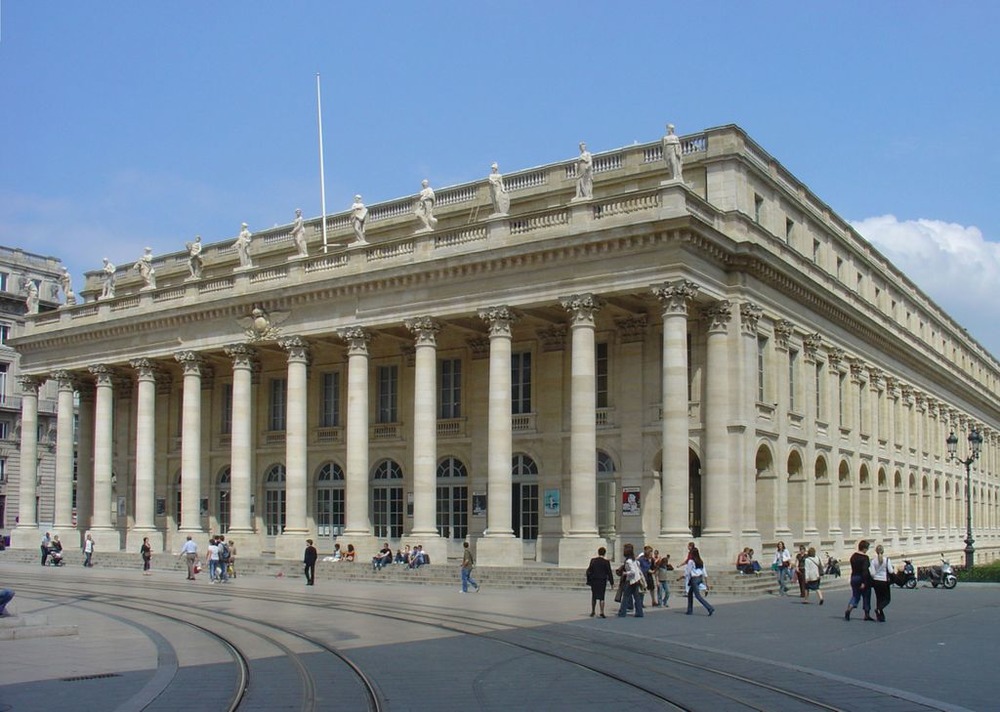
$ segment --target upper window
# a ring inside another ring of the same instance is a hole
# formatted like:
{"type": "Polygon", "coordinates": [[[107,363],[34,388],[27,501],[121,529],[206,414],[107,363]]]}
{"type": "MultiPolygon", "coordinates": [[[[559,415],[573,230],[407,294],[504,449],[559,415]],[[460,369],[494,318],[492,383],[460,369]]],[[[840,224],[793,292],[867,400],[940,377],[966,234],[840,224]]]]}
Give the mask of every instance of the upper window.
{"type": "Polygon", "coordinates": [[[511,376],[512,398],[512,414],[527,414],[532,412],[531,393],[531,352],[522,352],[511,354],[512,371],[511,376]]]}
{"type": "Polygon", "coordinates": [[[284,431],[286,428],[287,410],[287,380],[282,378],[273,378],[270,383],[269,424],[269,430],[274,431],[284,431]]]}
{"type": "Polygon", "coordinates": [[[440,362],[440,373],[439,382],[440,386],[439,401],[439,411],[438,418],[443,419],[452,419],[461,417],[461,369],[462,363],[460,359],[445,359],[440,362]]]}
{"type": "Polygon", "coordinates": [[[325,428],[338,427],[340,423],[339,415],[340,409],[340,372],[327,372],[322,374],[320,401],[319,426],[325,428]]]}

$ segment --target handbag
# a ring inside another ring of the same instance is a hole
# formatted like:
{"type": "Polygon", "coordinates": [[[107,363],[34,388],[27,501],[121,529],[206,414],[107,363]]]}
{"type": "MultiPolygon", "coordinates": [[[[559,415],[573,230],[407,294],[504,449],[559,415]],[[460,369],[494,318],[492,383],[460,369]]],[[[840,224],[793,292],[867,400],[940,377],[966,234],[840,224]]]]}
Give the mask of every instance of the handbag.
{"type": "Polygon", "coordinates": [[[620,603],[622,602],[624,591],[624,580],[622,580],[616,592],[614,599],[615,602],[620,603]]]}
{"type": "Polygon", "coordinates": [[[645,592],[648,590],[644,575],[639,577],[637,584],[639,592],[645,592]]]}

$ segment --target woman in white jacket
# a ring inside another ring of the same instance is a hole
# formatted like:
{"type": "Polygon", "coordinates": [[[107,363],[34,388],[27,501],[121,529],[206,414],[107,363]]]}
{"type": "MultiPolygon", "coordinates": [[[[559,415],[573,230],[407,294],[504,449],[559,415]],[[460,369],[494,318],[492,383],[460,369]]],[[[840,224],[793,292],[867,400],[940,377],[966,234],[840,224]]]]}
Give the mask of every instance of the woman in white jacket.
{"type": "Polygon", "coordinates": [[[623,554],[624,562],[619,570],[620,574],[625,580],[625,587],[617,617],[625,617],[630,601],[634,609],[634,617],[643,617],[643,604],[644,590],[640,589],[640,582],[644,577],[640,567],[635,558],[634,546],[630,543],[626,543],[623,548],[623,554]]]}
{"type": "Polygon", "coordinates": [[[871,558],[870,569],[872,580],[872,587],[876,597],[875,613],[877,622],[886,622],[884,608],[890,604],[890,592],[889,573],[893,571],[891,561],[888,557],[884,556],[884,548],[880,544],[876,548],[876,555],[871,558]]]}
{"type": "Polygon", "coordinates": [[[693,611],[693,597],[697,599],[707,610],[710,617],[715,610],[702,595],[700,588],[704,583],[707,592],[707,573],[698,549],[694,548],[690,553],[689,558],[685,566],[685,580],[687,595],[687,615],[691,615],[693,611]]]}

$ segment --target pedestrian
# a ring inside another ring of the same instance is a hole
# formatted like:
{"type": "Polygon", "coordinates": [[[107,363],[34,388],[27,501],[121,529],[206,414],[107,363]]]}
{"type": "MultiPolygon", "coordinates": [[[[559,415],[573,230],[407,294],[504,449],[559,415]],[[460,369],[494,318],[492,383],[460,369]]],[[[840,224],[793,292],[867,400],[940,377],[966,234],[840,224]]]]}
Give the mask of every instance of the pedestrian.
{"type": "Polygon", "coordinates": [[[675,568],[669,563],[670,555],[668,554],[659,559],[657,563],[656,574],[659,598],[659,605],[662,607],[669,607],[668,603],[670,595],[669,584],[671,573],[675,568]]]}
{"type": "Polygon", "coordinates": [[[228,542],[228,547],[229,555],[226,567],[228,578],[236,578],[237,576],[235,569],[235,562],[237,554],[236,546],[234,541],[230,539],[228,542]]]}
{"type": "Polygon", "coordinates": [[[864,610],[864,621],[876,621],[870,615],[871,583],[870,559],[867,553],[869,548],[869,542],[863,539],[858,542],[858,550],[850,557],[851,573],[850,581],[852,593],[849,603],[844,615],[845,620],[849,621],[852,610],[861,602],[864,610]]]}
{"type": "Polygon", "coordinates": [[[796,578],[797,578],[800,590],[800,598],[806,599],[805,578],[805,560],[808,556],[806,546],[804,545],[799,545],[798,553],[796,555],[796,578]]]}
{"type": "Polygon", "coordinates": [[[179,555],[179,557],[185,557],[187,568],[187,580],[195,581],[196,567],[198,556],[198,548],[191,535],[188,535],[179,555]]]}
{"type": "Polygon", "coordinates": [[[84,556],[84,560],[83,567],[92,567],[93,565],[92,559],[95,548],[95,544],[90,533],[88,533],[85,539],[83,548],[84,556]]]}
{"type": "Polygon", "coordinates": [[[643,596],[645,591],[641,589],[641,582],[644,583],[644,578],[639,565],[636,561],[634,547],[632,543],[626,543],[623,548],[623,556],[624,562],[618,570],[625,586],[617,617],[625,617],[631,602],[635,617],[643,617],[643,596]]]}
{"type": "Polygon", "coordinates": [[[787,582],[790,575],[791,568],[791,557],[783,541],[778,541],[771,569],[775,572],[780,595],[787,595],[787,582]]]}
{"type": "Polygon", "coordinates": [[[12,600],[16,593],[12,589],[0,588],[0,616],[6,615],[6,605],[12,600]]]}
{"type": "Polygon", "coordinates": [[[810,591],[815,591],[819,600],[819,605],[823,605],[824,601],[823,593],[820,589],[822,572],[822,565],[816,554],[815,548],[809,547],[805,560],[804,576],[805,582],[805,597],[802,602],[808,605],[810,591]]]}
{"type": "Polygon", "coordinates": [[[144,537],[140,550],[140,552],[143,564],[143,575],[150,575],[151,557],[151,546],[148,537],[144,537]]]}
{"type": "Polygon", "coordinates": [[[597,550],[597,556],[591,559],[586,572],[586,581],[592,592],[590,617],[595,617],[596,604],[600,603],[600,617],[605,619],[605,598],[607,585],[614,586],[614,579],[610,563],[606,558],[606,548],[602,546],[597,550]]]}
{"type": "Polygon", "coordinates": [[[877,622],[886,622],[884,610],[889,604],[891,599],[891,588],[889,580],[889,573],[893,570],[891,560],[884,555],[884,549],[881,544],[876,547],[876,556],[871,559],[870,569],[872,585],[876,598],[875,612],[877,622]]]}
{"type": "Polygon", "coordinates": [[[40,544],[41,554],[41,565],[45,567],[49,554],[51,543],[51,537],[49,532],[45,532],[40,544]]]}
{"type": "Polygon", "coordinates": [[[693,615],[693,599],[695,598],[707,609],[709,617],[714,614],[715,608],[706,601],[702,594],[702,590],[708,592],[707,573],[703,561],[697,548],[691,551],[688,561],[685,566],[685,572],[684,576],[687,596],[687,615],[693,615]]]}
{"type": "Polygon", "coordinates": [[[474,558],[467,541],[463,543],[463,558],[461,566],[461,587],[460,592],[467,593],[469,584],[473,585],[476,593],[480,592],[480,585],[473,579],[471,575],[474,565],[474,558]]]}
{"type": "Polygon", "coordinates": [[[211,583],[217,583],[221,580],[218,569],[220,563],[218,542],[216,538],[212,537],[209,541],[206,556],[205,563],[209,570],[211,583]]]}
{"type": "Polygon", "coordinates": [[[230,551],[225,539],[222,535],[217,538],[217,544],[219,556],[218,573],[221,583],[229,583],[228,567],[230,556],[230,551]]]}
{"type": "Polygon", "coordinates": [[[304,572],[306,580],[306,585],[310,586],[314,585],[315,567],[318,556],[317,550],[312,539],[307,539],[305,548],[303,561],[304,565],[304,572]]]}
{"type": "Polygon", "coordinates": [[[645,586],[644,590],[649,592],[651,599],[651,606],[657,606],[655,584],[654,586],[652,571],[654,562],[652,546],[645,545],[642,552],[636,559],[642,573],[645,586]]]}

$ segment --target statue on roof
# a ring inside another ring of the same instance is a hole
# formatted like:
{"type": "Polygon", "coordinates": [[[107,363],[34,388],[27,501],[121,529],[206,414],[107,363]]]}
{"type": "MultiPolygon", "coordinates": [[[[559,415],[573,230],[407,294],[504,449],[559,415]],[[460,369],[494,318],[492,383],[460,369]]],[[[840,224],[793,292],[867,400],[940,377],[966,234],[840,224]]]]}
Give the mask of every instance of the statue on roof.
{"type": "Polygon", "coordinates": [[[352,244],[361,245],[368,244],[365,235],[365,225],[368,214],[368,210],[362,201],[362,195],[355,195],[351,210],[351,222],[355,235],[355,242],[352,244]]]}
{"type": "Polygon", "coordinates": [[[190,279],[201,279],[203,271],[203,260],[201,256],[202,252],[202,239],[200,235],[196,235],[195,241],[186,243],[186,247],[189,257],[190,279]]]}
{"type": "Polygon", "coordinates": [[[510,197],[505,186],[502,174],[499,173],[498,164],[494,162],[491,166],[491,172],[488,178],[490,194],[494,215],[507,215],[509,211],[510,201],[510,197]]]}
{"type": "Polygon", "coordinates": [[[253,263],[249,250],[252,239],[252,235],[248,228],[248,224],[243,222],[241,226],[241,230],[234,244],[240,260],[240,268],[253,268],[253,263]]]}
{"type": "Polygon", "coordinates": [[[591,154],[587,149],[585,142],[579,143],[580,154],[576,163],[576,174],[577,178],[575,199],[589,199],[593,197],[593,158],[591,154]]]}
{"type": "Polygon", "coordinates": [[[301,209],[296,209],[296,216],[292,226],[291,235],[298,251],[298,257],[308,257],[308,246],[305,234],[304,222],[301,209]]]}
{"type": "Polygon", "coordinates": [[[138,272],[144,283],[143,290],[151,290],[156,288],[156,279],[155,270],[152,263],[152,247],[146,247],[142,256],[133,264],[133,269],[138,272]]]}
{"type": "Polygon", "coordinates": [[[115,298],[115,288],[116,268],[114,264],[110,262],[106,256],[103,260],[102,274],[103,272],[103,282],[102,291],[99,300],[110,299],[115,298]]]}
{"type": "Polygon", "coordinates": [[[674,134],[675,128],[673,124],[666,124],[667,133],[662,140],[662,148],[663,158],[667,165],[670,172],[670,178],[673,180],[682,180],[682,147],[679,137],[674,134]]]}
{"type": "Polygon", "coordinates": [[[429,180],[422,180],[422,188],[415,209],[415,213],[424,225],[423,231],[429,231],[433,230],[437,223],[437,219],[433,214],[435,200],[435,196],[434,192],[429,185],[429,180]]]}

